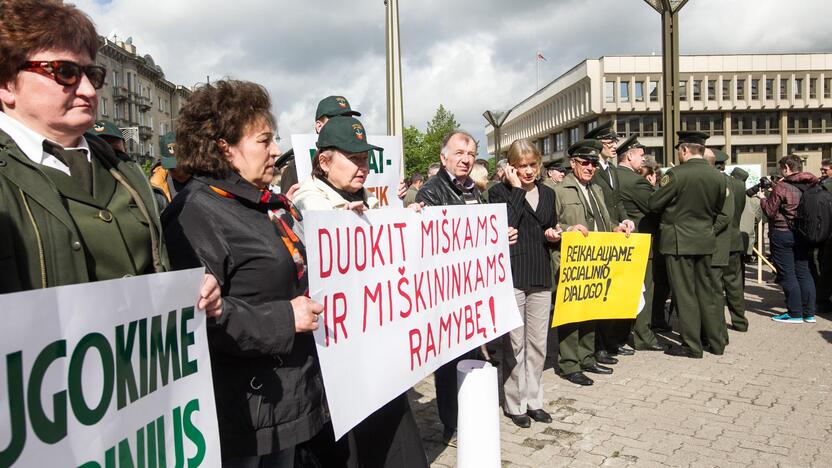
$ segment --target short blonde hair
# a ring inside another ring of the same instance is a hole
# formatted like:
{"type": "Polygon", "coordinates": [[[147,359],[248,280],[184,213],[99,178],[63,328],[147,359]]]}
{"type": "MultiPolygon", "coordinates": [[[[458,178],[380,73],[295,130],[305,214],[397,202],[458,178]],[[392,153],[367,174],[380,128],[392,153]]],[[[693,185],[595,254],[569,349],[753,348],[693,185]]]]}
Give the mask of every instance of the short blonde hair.
{"type": "Polygon", "coordinates": [[[478,164],[474,164],[469,176],[474,182],[477,188],[482,192],[486,189],[488,182],[488,170],[483,166],[478,164]]]}
{"type": "Polygon", "coordinates": [[[537,174],[539,175],[541,170],[542,158],[540,153],[536,146],[526,139],[518,139],[513,142],[508,149],[507,158],[510,165],[515,166],[521,163],[524,159],[529,158],[533,159],[538,164],[537,174]]]}

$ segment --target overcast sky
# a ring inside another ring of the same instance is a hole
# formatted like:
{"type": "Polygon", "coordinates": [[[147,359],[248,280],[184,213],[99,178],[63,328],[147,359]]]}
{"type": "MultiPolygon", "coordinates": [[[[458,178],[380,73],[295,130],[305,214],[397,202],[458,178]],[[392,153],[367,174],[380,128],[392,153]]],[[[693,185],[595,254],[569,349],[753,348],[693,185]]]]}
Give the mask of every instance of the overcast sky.
{"type": "MultiPolygon", "coordinates": [[[[125,40],[130,35],[140,54],[151,54],[171,81],[188,86],[226,76],[263,83],[272,96],[284,148],[291,133],[311,133],[317,101],[330,94],[345,95],[371,134],[386,133],[385,74],[385,13],[383,0],[73,0],[94,19],[100,34],[125,40]]],[[[464,127],[481,140],[481,152],[485,141],[483,110],[507,109],[536,91],[536,54],[539,50],[548,60],[540,63],[540,84],[546,84],[585,59],[618,54],[661,54],[660,16],[642,0],[399,0],[405,124],[423,129],[439,105],[444,104],[464,127]]],[[[682,11],[680,49],[683,54],[734,53],[832,52],[832,0],[690,0],[682,11]]]]}

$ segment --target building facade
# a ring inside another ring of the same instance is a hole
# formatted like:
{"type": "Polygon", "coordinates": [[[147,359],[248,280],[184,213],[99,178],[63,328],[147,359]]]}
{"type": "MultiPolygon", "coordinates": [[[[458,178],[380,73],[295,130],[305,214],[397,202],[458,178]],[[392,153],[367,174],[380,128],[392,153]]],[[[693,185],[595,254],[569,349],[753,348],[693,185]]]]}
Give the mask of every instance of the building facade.
{"type": "MultiPolygon", "coordinates": [[[[780,156],[791,153],[805,157],[808,171],[819,174],[820,160],[832,156],[832,54],[771,54],[767,55],[732,55],[680,56],[680,99],[681,129],[709,133],[708,146],[721,149],[731,156],[731,164],[759,164],[764,169],[775,167],[780,156]]],[[[660,56],[606,56],[582,62],[512,108],[501,128],[501,154],[514,139],[525,138],[536,142],[545,160],[565,154],[567,148],[600,122],[613,120],[618,133],[625,137],[635,133],[662,166],[672,162],[663,152],[662,92],[662,60],[660,56]]],[[[494,130],[490,125],[486,127],[489,154],[494,152],[494,130]]]]}
{"type": "Polygon", "coordinates": [[[96,59],[96,63],[105,67],[109,74],[105,85],[98,93],[99,98],[98,119],[110,120],[123,130],[128,129],[125,133],[128,152],[139,163],[158,160],[160,137],[173,130],[180,109],[192,92],[187,88],[173,83],[167,80],[161,67],[155,64],[150,55],[139,56],[131,38],[124,42],[105,39],[96,59]]]}

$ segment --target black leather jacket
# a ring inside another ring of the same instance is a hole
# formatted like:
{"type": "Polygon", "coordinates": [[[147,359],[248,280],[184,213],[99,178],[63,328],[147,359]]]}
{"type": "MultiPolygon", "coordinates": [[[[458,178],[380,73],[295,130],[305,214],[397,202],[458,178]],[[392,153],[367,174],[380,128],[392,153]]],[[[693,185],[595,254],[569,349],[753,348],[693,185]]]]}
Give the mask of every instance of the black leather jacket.
{"type": "MultiPolygon", "coordinates": [[[[464,194],[462,190],[454,184],[449,174],[444,167],[439,170],[437,175],[428,180],[421,188],[416,196],[416,203],[424,202],[426,206],[459,205],[465,205],[464,194]]],[[[479,190],[473,186],[472,194],[476,199],[478,203],[483,203],[483,199],[479,190]]]]}

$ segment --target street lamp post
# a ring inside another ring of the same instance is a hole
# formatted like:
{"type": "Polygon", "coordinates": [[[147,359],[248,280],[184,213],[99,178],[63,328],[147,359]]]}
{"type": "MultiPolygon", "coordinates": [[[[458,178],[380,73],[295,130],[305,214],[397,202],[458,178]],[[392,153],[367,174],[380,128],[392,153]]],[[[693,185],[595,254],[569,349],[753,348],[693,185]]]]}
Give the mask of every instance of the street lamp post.
{"type": "Polygon", "coordinates": [[[678,84],[679,80],[679,23],[678,12],[689,0],[643,0],[662,15],[662,53],[663,67],[662,82],[664,91],[662,104],[664,136],[664,155],[665,163],[669,162],[672,156],[673,163],[677,164],[674,148],[674,140],[676,133],[680,128],[680,118],[678,84]]]}
{"type": "Polygon", "coordinates": [[[488,110],[483,113],[483,116],[494,129],[495,147],[495,161],[499,159],[501,151],[501,128],[511,111],[511,109],[505,112],[488,110]]]}

